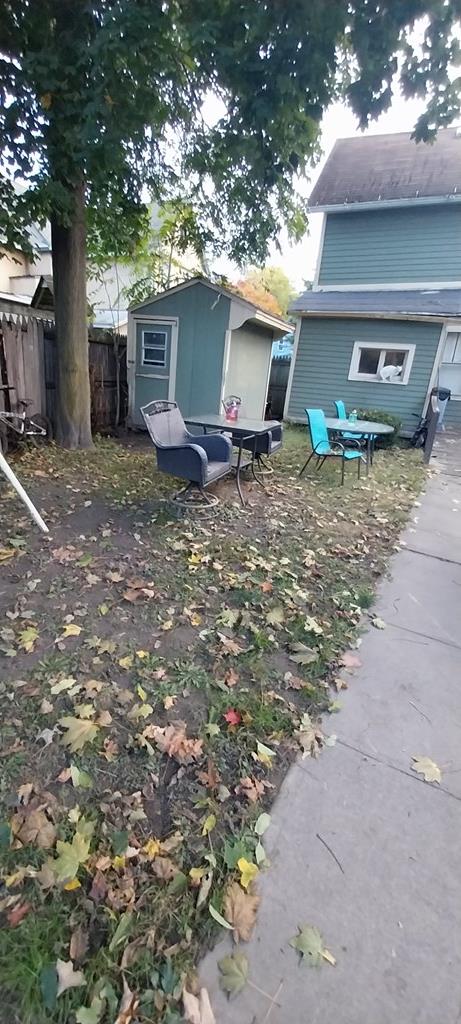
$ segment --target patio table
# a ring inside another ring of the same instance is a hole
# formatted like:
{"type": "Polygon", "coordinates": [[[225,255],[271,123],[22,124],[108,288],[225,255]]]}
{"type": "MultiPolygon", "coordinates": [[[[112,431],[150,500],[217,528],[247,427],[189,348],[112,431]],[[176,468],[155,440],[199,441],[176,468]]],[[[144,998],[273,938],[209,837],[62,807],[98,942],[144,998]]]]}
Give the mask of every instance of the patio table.
{"type": "Polygon", "coordinates": [[[271,420],[262,420],[240,417],[234,421],[228,420],[225,415],[204,413],[187,417],[185,422],[189,425],[200,427],[205,431],[210,430],[229,433],[232,438],[232,445],[239,449],[235,464],[237,489],[243,505],[244,501],[241,489],[240,476],[241,470],[250,466],[253,476],[258,483],[262,483],[257,476],[254,469],[256,438],[280,426],[279,421],[271,420]],[[243,457],[243,441],[253,441],[253,449],[248,457],[243,457]]]}
{"type": "Polygon", "coordinates": [[[346,432],[365,436],[367,441],[366,450],[366,464],[368,473],[369,466],[372,461],[372,452],[374,436],[387,435],[394,432],[394,428],[388,424],[357,419],[354,423],[347,419],[342,419],[331,417],[325,417],[325,422],[328,429],[339,433],[346,432]]]}

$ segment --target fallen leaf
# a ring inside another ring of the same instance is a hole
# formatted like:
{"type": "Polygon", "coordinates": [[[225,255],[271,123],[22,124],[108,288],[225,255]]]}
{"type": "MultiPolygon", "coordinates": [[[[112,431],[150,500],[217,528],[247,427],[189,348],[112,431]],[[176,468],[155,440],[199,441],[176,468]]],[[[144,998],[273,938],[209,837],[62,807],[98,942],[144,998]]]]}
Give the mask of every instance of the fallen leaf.
{"type": "Polygon", "coordinates": [[[211,889],[213,878],[213,870],[209,870],[204,876],[201,881],[199,890],[197,898],[196,907],[198,910],[207,900],[211,889]]]}
{"type": "Polygon", "coordinates": [[[86,771],[79,769],[76,765],[72,764],[69,770],[73,786],[87,789],[92,787],[93,783],[90,775],[86,771]]]}
{"type": "Polygon", "coordinates": [[[162,880],[162,881],[169,882],[175,877],[179,870],[172,860],[167,857],[157,856],[152,863],[152,869],[156,876],[162,880]]]}
{"type": "Polygon", "coordinates": [[[124,976],[123,977],[123,993],[121,1001],[118,1008],[118,1013],[115,1024],[131,1024],[136,1014],[139,1003],[139,998],[129,987],[124,976]]]}
{"type": "Polygon", "coordinates": [[[76,1024],[99,1024],[105,1008],[105,1000],[101,997],[95,996],[91,1001],[90,1007],[80,1007],[76,1012],[76,1024]]]}
{"type": "Polygon", "coordinates": [[[56,846],[57,858],[50,862],[50,866],[57,881],[65,884],[74,879],[81,864],[85,863],[88,858],[89,854],[93,826],[82,818],[77,823],[76,831],[71,842],[57,841],[56,846]]]}
{"type": "Polygon", "coordinates": [[[310,756],[315,757],[321,747],[323,738],[321,730],[313,724],[307,711],[302,717],[299,728],[295,734],[298,741],[303,751],[303,758],[310,756]]]}
{"type": "Polygon", "coordinates": [[[64,961],[58,958],[56,965],[58,980],[57,996],[59,996],[70,988],[79,987],[85,984],[85,979],[82,971],[75,971],[72,961],[64,961]]]}
{"type": "Polygon", "coordinates": [[[26,902],[24,903],[19,903],[8,912],[7,916],[7,920],[10,927],[17,927],[23,919],[30,911],[32,907],[31,903],[26,902]]]}
{"type": "Polygon", "coordinates": [[[241,874],[240,883],[243,888],[247,890],[249,886],[259,874],[259,867],[243,857],[238,859],[237,865],[241,874]]]}
{"type": "Polygon", "coordinates": [[[236,882],[232,882],[226,892],[224,900],[224,912],[229,923],[233,925],[234,930],[233,935],[235,943],[240,940],[249,941],[255,924],[257,911],[260,901],[260,897],[256,895],[251,895],[243,891],[240,885],[236,882]]]}
{"type": "Polygon", "coordinates": [[[259,815],[259,816],[255,824],[254,829],[255,833],[259,836],[263,836],[269,827],[271,823],[271,817],[268,813],[264,812],[259,815]]]}
{"type": "Polygon", "coordinates": [[[311,648],[300,642],[292,643],[292,650],[294,653],[290,654],[290,659],[297,664],[306,665],[310,664],[318,660],[318,651],[314,650],[311,648]]]}
{"type": "Polygon", "coordinates": [[[66,677],[59,680],[51,686],[50,690],[51,694],[56,695],[60,694],[60,693],[70,689],[76,685],[76,681],[74,677],[66,677]]]}
{"type": "Polygon", "coordinates": [[[208,835],[211,831],[215,828],[217,820],[215,814],[210,814],[206,819],[203,824],[202,831],[202,836],[208,835]]]}
{"type": "Polygon", "coordinates": [[[229,667],[226,671],[224,677],[224,681],[226,685],[230,688],[234,687],[238,683],[239,679],[239,675],[233,667],[229,667]]]}
{"type": "Polygon", "coordinates": [[[74,623],[69,623],[64,626],[64,628],[59,640],[69,637],[76,637],[80,635],[82,631],[82,627],[74,623]]]}
{"type": "Polygon", "coordinates": [[[18,554],[18,552],[13,548],[5,548],[1,547],[0,550],[0,562],[6,561],[18,554]]]}
{"type": "Polygon", "coordinates": [[[175,695],[168,695],[164,698],[163,705],[165,710],[170,710],[176,703],[178,699],[179,698],[175,695]]]}
{"type": "Polygon", "coordinates": [[[242,716],[240,712],[234,708],[230,708],[223,714],[223,718],[227,721],[229,725],[234,726],[241,724],[242,720],[242,716]]]}
{"type": "Polygon", "coordinates": [[[39,638],[38,630],[34,627],[28,627],[19,633],[19,647],[29,653],[33,651],[36,643],[39,638]]]}
{"type": "Polygon", "coordinates": [[[306,961],[310,966],[320,966],[324,959],[334,966],[336,962],[335,959],[329,951],[324,949],[322,937],[316,927],[309,925],[304,925],[303,927],[299,926],[298,936],[293,937],[290,941],[290,945],[300,953],[301,959],[306,961]]]}
{"type": "Polygon", "coordinates": [[[58,732],[57,726],[54,726],[52,729],[46,728],[37,734],[37,742],[42,739],[45,747],[49,746],[53,742],[56,732],[58,732]]]}
{"type": "Polygon", "coordinates": [[[59,724],[65,728],[66,732],[62,738],[61,742],[75,752],[83,748],[85,744],[94,740],[98,733],[99,727],[93,722],[83,719],[71,716],[65,716],[59,720],[59,724]]]}
{"type": "Polygon", "coordinates": [[[78,925],[72,933],[70,940],[69,951],[69,956],[72,961],[79,961],[83,959],[88,948],[89,942],[88,932],[84,929],[82,925],[78,925]]]}
{"type": "Polygon", "coordinates": [[[198,997],[188,991],[185,987],[182,994],[184,1014],[184,1020],[190,1024],[216,1024],[215,1018],[211,1007],[207,989],[201,988],[198,997]]]}
{"type": "Polygon", "coordinates": [[[236,952],[232,955],[226,956],[218,962],[218,968],[220,972],[220,987],[231,997],[237,995],[244,987],[247,981],[248,975],[248,961],[244,954],[240,952],[236,952]]]}
{"type": "Polygon", "coordinates": [[[153,739],[159,749],[177,760],[182,764],[187,764],[199,758],[202,754],[203,740],[199,739],[194,739],[186,737],[186,723],[182,721],[178,721],[165,727],[161,727],[153,725],[147,727],[143,734],[145,737],[153,739]]]}
{"type": "Polygon", "coordinates": [[[283,607],[276,607],[269,610],[266,615],[266,622],[270,625],[276,628],[281,628],[285,620],[285,615],[283,607]]]}
{"type": "Polygon", "coordinates": [[[339,661],[340,665],[347,669],[353,669],[361,667],[362,664],[360,659],[357,655],[352,652],[345,652],[341,657],[339,661]]]}
{"type": "Polygon", "coordinates": [[[23,845],[35,845],[42,849],[48,849],[55,845],[56,831],[54,824],[48,817],[44,808],[42,807],[33,808],[29,806],[17,812],[13,817],[11,823],[11,831],[13,836],[23,845]]]}
{"type": "Polygon", "coordinates": [[[244,652],[245,649],[236,641],[227,637],[224,634],[218,633],[218,635],[222,648],[222,653],[225,655],[230,655],[237,656],[244,652]]]}
{"type": "Polygon", "coordinates": [[[241,779],[239,784],[235,789],[235,794],[246,796],[250,803],[255,803],[263,796],[265,788],[271,788],[271,785],[264,780],[258,780],[248,776],[241,779]]]}
{"type": "Polygon", "coordinates": [[[221,780],[213,760],[209,756],[207,763],[207,770],[197,772],[197,777],[199,781],[209,789],[213,790],[217,789],[221,780]]]}
{"type": "Polygon", "coordinates": [[[437,764],[430,758],[426,756],[416,755],[412,755],[413,764],[411,765],[411,769],[416,772],[423,775],[425,781],[440,783],[442,776],[441,770],[437,764]]]}
{"type": "Polygon", "coordinates": [[[263,764],[270,769],[273,767],[273,759],[276,755],[276,752],[259,741],[257,741],[257,748],[256,752],[252,752],[253,759],[263,764]]]}
{"type": "Polygon", "coordinates": [[[233,925],[228,922],[215,908],[210,902],[208,907],[211,917],[219,924],[223,927],[228,930],[233,931],[233,925]]]}
{"type": "Polygon", "coordinates": [[[386,628],[386,624],[381,618],[377,617],[376,617],[372,619],[372,625],[376,628],[382,630],[386,628]]]}

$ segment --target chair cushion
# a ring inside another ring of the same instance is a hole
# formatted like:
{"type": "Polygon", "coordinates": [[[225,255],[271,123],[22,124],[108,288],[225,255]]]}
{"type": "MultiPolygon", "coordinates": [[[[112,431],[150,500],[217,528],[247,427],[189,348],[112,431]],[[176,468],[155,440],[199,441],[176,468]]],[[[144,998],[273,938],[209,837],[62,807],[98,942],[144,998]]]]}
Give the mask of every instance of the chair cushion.
{"type": "Polygon", "coordinates": [[[230,462],[214,461],[209,461],[206,470],[206,484],[225,475],[230,471],[231,467],[230,462]]]}
{"type": "Polygon", "coordinates": [[[343,456],[346,459],[351,459],[362,458],[363,456],[361,451],[354,451],[349,449],[344,451],[343,456]]]}

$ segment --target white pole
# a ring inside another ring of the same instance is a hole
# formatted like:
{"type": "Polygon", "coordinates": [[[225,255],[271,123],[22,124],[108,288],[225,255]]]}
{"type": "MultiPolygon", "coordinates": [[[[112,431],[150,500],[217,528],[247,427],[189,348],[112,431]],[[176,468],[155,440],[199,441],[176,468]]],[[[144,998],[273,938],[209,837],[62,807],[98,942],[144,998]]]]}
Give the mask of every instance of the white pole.
{"type": "Polygon", "coordinates": [[[44,533],[48,533],[49,530],[39,513],[4,457],[0,450],[0,468],[8,480],[12,485],[27,508],[35,522],[44,533]]]}

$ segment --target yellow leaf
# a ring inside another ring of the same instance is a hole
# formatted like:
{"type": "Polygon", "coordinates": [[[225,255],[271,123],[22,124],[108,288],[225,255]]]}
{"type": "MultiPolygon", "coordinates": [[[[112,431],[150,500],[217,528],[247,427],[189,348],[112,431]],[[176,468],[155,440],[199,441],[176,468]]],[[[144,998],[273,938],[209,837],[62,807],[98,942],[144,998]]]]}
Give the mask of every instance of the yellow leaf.
{"type": "Polygon", "coordinates": [[[205,867],[194,867],[189,870],[189,875],[192,881],[197,882],[201,880],[206,873],[208,869],[205,867]]]}
{"type": "Polygon", "coordinates": [[[23,649],[27,652],[33,652],[35,644],[39,637],[38,630],[34,627],[29,627],[19,633],[19,647],[23,649]]]}
{"type": "Polygon", "coordinates": [[[422,774],[426,782],[433,782],[440,783],[442,777],[440,768],[429,756],[413,755],[412,758],[413,763],[410,768],[417,773],[422,774]]]}
{"type": "Polygon", "coordinates": [[[160,851],[160,842],[154,838],[150,838],[143,847],[143,853],[144,851],[151,860],[158,855],[160,851]]]}
{"type": "Polygon", "coordinates": [[[12,548],[5,548],[1,547],[0,550],[0,562],[8,560],[16,555],[17,553],[16,549],[12,548]]]}
{"type": "Polygon", "coordinates": [[[136,655],[139,659],[143,660],[149,656],[149,652],[142,650],[138,650],[137,652],[136,650],[136,655]]]}
{"type": "Polygon", "coordinates": [[[124,855],[117,855],[113,858],[112,862],[112,866],[116,869],[121,869],[125,867],[126,860],[124,855]]]}
{"type": "Polygon", "coordinates": [[[162,624],[161,629],[164,631],[168,631],[172,629],[173,627],[173,620],[169,619],[170,620],[167,620],[162,624]]]}
{"type": "Polygon", "coordinates": [[[216,817],[214,814],[210,814],[206,819],[203,825],[202,830],[202,835],[206,835],[210,833],[214,829],[216,825],[216,817]]]}
{"type": "Polygon", "coordinates": [[[64,885],[64,889],[67,891],[73,891],[81,887],[81,883],[78,879],[74,877],[74,878],[64,885]]]}
{"type": "Polygon", "coordinates": [[[240,883],[244,889],[248,890],[248,888],[251,883],[259,875],[259,868],[254,864],[243,858],[238,859],[238,867],[241,874],[240,883]]]}
{"type": "Polygon", "coordinates": [[[65,728],[66,732],[62,739],[62,743],[67,746],[73,751],[81,749],[88,742],[92,742],[98,734],[99,728],[94,722],[87,720],[71,716],[66,716],[59,720],[59,724],[65,728]]]}
{"type": "Polygon", "coordinates": [[[82,627],[74,623],[67,623],[64,628],[62,635],[60,639],[79,636],[82,631],[82,627]]]}
{"type": "Polygon", "coordinates": [[[133,664],[133,660],[134,660],[132,655],[127,655],[127,656],[120,658],[118,664],[124,669],[129,669],[133,664]]]}
{"type": "Polygon", "coordinates": [[[139,683],[136,688],[139,697],[140,697],[141,701],[145,702],[147,699],[147,694],[143,687],[139,683]]]}

